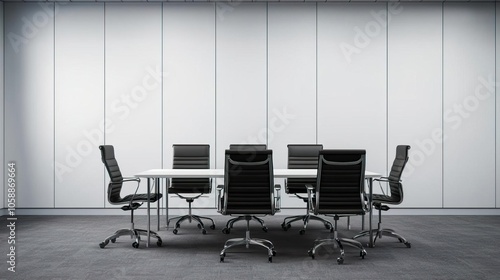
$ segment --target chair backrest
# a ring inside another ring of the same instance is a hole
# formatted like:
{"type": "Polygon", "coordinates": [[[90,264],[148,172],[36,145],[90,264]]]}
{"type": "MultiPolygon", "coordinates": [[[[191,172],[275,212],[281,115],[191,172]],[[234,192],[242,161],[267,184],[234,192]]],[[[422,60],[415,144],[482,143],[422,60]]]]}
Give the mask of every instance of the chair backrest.
{"type": "Polygon", "coordinates": [[[249,151],[262,151],[267,149],[267,145],[265,144],[230,144],[229,148],[230,150],[249,151]]]}
{"type": "MultiPolygon", "coordinates": [[[[288,144],[288,169],[317,169],[318,163],[319,151],[323,149],[323,145],[319,144],[288,144]]],[[[286,180],[286,187],[287,193],[307,193],[306,185],[310,184],[311,185],[316,186],[316,178],[290,178],[286,180]]]]}
{"type": "Polygon", "coordinates": [[[122,175],[116,159],[115,158],[114,147],[111,145],[100,145],[99,148],[101,152],[101,159],[105,166],[107,171],[110,178],[110,182],[108,186],[108,201],[111,203],[115,203],[121,200],[120,194],[123,182],[123,177],[122,175]]]}
{"type": "Polygon", "coordinates": [[[323,150],[319,152],[318,178],[317,176],[315,210],[316,214],[364,214],[365,210],[363,192],[365,175],[365,160],[366,150],[323,150]]]}
{"type": "Polygon", "coordinates": [[[274,186],[272,150],[254,151],[226,150],[225,153],[224,196],[222,214],[228,215],[233,214],[243,215],[252,214],[275,214],[274,186]]]}
{"type": "MultiPolygon", "coordinates": [[[[173,169],[210,169],[210,146],[207,144],[173,144],[173,169]]],[[[169,192],[176,192],[183,193],[181,192],[194,193],[206,193],[210,192],[210,178],[172,178],[169,192]]]]}
{"type": "Polygon", "coordinates": [[[401,177],[404,169],[409,158],[408,155],[411,147],[408,145],[398,145],[396,148],[396,155],[388,177],[389,181],[390,192],[391,200],[395,203],[401,203],[403,199],[403,190],[401,181],[401,177]]]}

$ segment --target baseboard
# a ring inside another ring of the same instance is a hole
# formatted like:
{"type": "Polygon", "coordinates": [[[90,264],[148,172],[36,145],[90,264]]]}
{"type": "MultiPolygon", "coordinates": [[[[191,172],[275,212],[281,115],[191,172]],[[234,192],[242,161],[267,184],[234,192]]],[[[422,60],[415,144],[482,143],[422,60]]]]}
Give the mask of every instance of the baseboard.
{"type": "MultiPolygon", "coordinates": [[[[392,208],[390,211],[384,212],[384,215],[500,215],[500,208],[392,208]]],[[[118,208],[16,208],[16,216],[29,215],[129,215],[129,212],[125,212],[118,208]]],[[[277,213],[276,215],[284,216],[305,214],[305,209],[290,208],[286,208],[277,213]]],[[[196,208],[192,210],[196,214],[200,214],[200,210],[205,215],[220,215],[215,208],[204,209],[200,208],[196,208]]],[[[183,215],[188,213],[188,208],[171,208],[169,211],[169,215],[183,215]]],[[[146,215],[147,213],[146,209],[142,208],[135,211],[137,215],[146,215]]],[[[8,214],[7,209],[0,209],[0,216],[4,216],[8,214]]],[[[156,215],[157,211],[154,207],[151,210],[151,215],[156,215]]],[[[164,207],[160,211],[161,216],[166,214],[164,207]]]]}

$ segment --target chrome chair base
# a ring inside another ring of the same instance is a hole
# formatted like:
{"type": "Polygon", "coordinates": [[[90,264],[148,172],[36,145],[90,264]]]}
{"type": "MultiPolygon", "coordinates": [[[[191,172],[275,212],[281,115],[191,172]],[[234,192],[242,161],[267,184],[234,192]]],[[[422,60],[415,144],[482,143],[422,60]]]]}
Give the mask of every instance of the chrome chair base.
{"type": "Polygon", "coordinates": [[[343,244],[351,246],[356,248],[360,250],[360,256],[363,260],[366,255],[366,251],[360,242],[350,239],[344,238],[340,238],[334,237],[336,238],[323,239],[319,239],[314,242],[313,247],[308,251],[308,255],[314,259],[317,249],[322,246],[333,245],[334,248],[340,248],[340,257],[337,258],[337,264],[343,264],[344,260],[345,253],[344,249],[343,244]]]}
{"type": "Polygon", "coordinates": [[[209,220],[212,224],[210,227],[213,231],[215,229],[215,225],[214,220],[208,217],[201,216],[195,215],[192,214],[192,202],[193,202],[195,198],[202,196],[200,195],[194,198],[192,197],[189,198],[180,196],[182,198],[186,199],[188,203],[189,206],[188,211],[189,211],[187,215],[180,216],[171,218],[167,220],[167,228],[170,223],[171,220],[179,219],[178,220],[175,225],[175,227],[173,231],[174,235],[178,233],[178,229],[183,221],[188,220],[190,224],[194,219],[198,224],[197,225],[200,230],[201,228],[202,234],[206,234],[207,232],[203,223],[202,220],[203,219],[209,220]]]}
{"type": "Polygon", "coordinates": [[[224,259],[226,255],[226,250],[236,246],[240,246],[244,245],[247,249],[251,245],[255,245],[263,247],[267,249],[268,253],[268,261],[272,263],[272,257],[277,255],[275,249],[274,251],[274,246],[272,242],[268,240],[259,238],[250,238],[249,223],[250,219],[254,216],[251,217],[247,217],[247,225],[246,236],[243,238],[236,238],[230,239],[226,241],[224,247],[220,253],[220,262],[224,262],[224,259]]]}
{"type": "MultiPolygon", "coordinates": [[[[392,237],[398,239],[400,243],[402,243],[406,245],[406,247],[411,248],[411,243],[409,242],[402,236],[391,229],[373,229],[372,231],[373,241],[372,243],[375,247],[375,243],[377,239],[381,239],[384,236],[392,237]]],[[[353,239],[356,239],[365,236],[369,236],[370,232],[371,231],[362,231],[362,232],[354,236],[353,239]]]]}
{"type": "Polygon", "coordinates": [[[249,219],[248,218],[248,217],[252,220],[254,220],[258,222],[261,226],[263,231],[266,232],[269,230],[265,224],[264,220],[256,216],[238,216],[238,217],[230,219],[226,224],[225,228],[221,229],[224,234],[229,234],[231,229],[233,228],[234,223],[240,221],[249,219]]]}
{"type": "MultiPolygon", "coordinates": [[[[124,229],[117,230],[114,234],[107,237],[104,241],[99,244],[100,248],[104,248],[111,240],[111,243],[115,243],[117,238],[118,238],[122,236],[130,236],[135,241],[131,244],[134,248],[138,248],[141,239],[140,236],[148,236],[147,231],[147,230],[140,229],[136,229],[132,228],[124,229]]],[[[155,232],[151,230],[149,236],[157,239],[157,246],[161,247],[162,243],[162,240],[160,236],[155,232]]]]}
{"type": "Polygon", "coordinates": [[[286,217],[281,225],[282,229],[286,231],[291,227],[291,223],[302,220],[303,222],[303,229],[300,230],[299,233],[301,235],[305,234],[305,231],[310,220],[315,220],[324,223],[325,228],[330,230],[331,233],[333,230],[333,224],[329,221],[320,217],[313,215],[307,214],[305,215],[298,215],[294,216],[286,217]]]}
{"type": "Polygon", "coordinates": [[[194,219],[198,224],[198,228],[202,230],[202,234],[206,234],[206,231],[205,226],[201,219],[205,219],[208,220],[213,224],[209,227],[212,229],[215,229],[215,225],[214,220],[208,217],[201,216],[189,214],[190,215],[178,216],[180,217],[175,217],[168,219],[167,223],[167,227],[170,223],[170,221],[178,219],[178,220],[175,225],[175,227],[173,231],[174,235],[178,233],[178,229],[183,221],[188,220],[190,224],[194,219]]]}
{"type": "Polygon", "coordinates": [[[356,248],[360,250],[360,256],[363,260],[367,253],[362,244],[358,241],[352,239],[344,238],[338,238],[337,233],[338,235],[337,228],[337,222],[339,218],[338,216],[334,216],[334,229],[333,237],[325,239],[318,239],[313,243],[313,247],[308,251],[308,255],[315,259],[316,250],[320,247],[331,245],[335,248],[340,248],[340,257],[337,258],[337,264],[343,264],[344,262],[345,250],[344,252],[343,244],[351,246],[356,248]]]}

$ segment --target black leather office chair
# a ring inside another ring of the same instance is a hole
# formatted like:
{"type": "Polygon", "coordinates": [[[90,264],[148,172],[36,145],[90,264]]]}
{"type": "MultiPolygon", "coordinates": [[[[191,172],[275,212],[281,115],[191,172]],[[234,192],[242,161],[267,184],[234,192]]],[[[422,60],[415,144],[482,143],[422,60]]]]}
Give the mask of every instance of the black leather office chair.
{"type": "Polygon", "coordinates": [[[317,248],[327,245],[332,245],[339,248],[341,254],[337,261],[341,265],[344,261],[344,250],[343,245],[348,245],[359,249],[362,259],[366,255],[366,251],[360,242],[352,239],[338,237],[337,222],[340,216],[357,215],[364,215],[367,209],[364,197],[365,150],[323,150],[319,152],[319,159],[318,174],[316,188],[308,184],[308,197],[310,200],[311,211],[316,215],[321,214],[334,217],[334,232],[332,238],[316,240],[312,248],[307,253],[314,259],[317,248]]]}
{"type": "MultiPolygon", "coordinates": [[[[319,151],[323,149],[323,145],[319,144],[291,144],[287,146],[288,148],[288,169],[317,169],[318,163],[319,151]]],[[[290,178],[285,180],[285,190],[287,194],[293,194],[308,204],[307,190],[306,185],[316,186],[316,178],[290,178]]],[[[309,220],[316,220],[324,223],[325,227],[333,232],[333,227],[332,223],[322,218],[309,213],[309,205],[306,206],[306,215],[299,215],[288,217],[286,217],[281,225],[285,231],[291,227],[291,223],[298,221],[303,221],[303,228],[298,232],[302,235],[305,233],[309,220]]]]}
{"type": "MultiPolygon", "coordinates": [[[[245,152],[262,151],[267,149],[267,145],[265,144],[230,144],[230,150],[242,151],[245,152]]],[[[245,216],[240,216],[231,219],[227,222],[225,228],[222,229],[222,233],[229,234],[231,229],[233,226],[235,222],[241,221],[246,219],[245,216]]],[[[268,229],[263,220],[256,216],[252,216],[252,220],[258,221],[261,225],[263,231],[267,232],[268,229]]]]}
{"type": "MultiPolygon", "coordinates": [[[[188,220],[190,224],[194,219],[198,224],[198,228],[201,229],[202,233],[206,235],[206,230],[202,219],[208,220],[213,224],[209,227],[215,230],[215,224],[212,218],[192,214],[192,202],[204,194],[210,194],[212,189],[212,182],[210,178],[172,178],[169,186],[168,193],[172,193],[187,201],[189,206],[189,211],[187,215],[172,218],[167,221],[167,225],[172,220],[178,219],[178,220],[172,233],[177,234],[181,223],[186,220],[188,220]]],[[[194,144],[187,144],[183,145],[177,144],[173,144],[173,169],[210,169],[210,146],[204,144],[200,145],[194,144]]]]}
{"type": "MultiPolygon", "coordinates": [[[[139,194],[137,193],[140,183],[140,179],[136,177],[123,177],[120,170],[116,158],[115,160],[114,147],[111,145],[101,145],[99,148],[101,152],[101,158],[110,177],[110,182],[107,191],[108,201],[113,205],[127,204],[120,208],[125,211],[131,211],[131,227],[129,228],[117,230],[114,234],[108,237],[98,245],[103,248],[110,242],[115,243],[116,239],[121,236],[127,235],[136,240],[132,244],[133,248],[138,248],[140,241],[140,235],[144,235],[147,236],[147,231],[142,229],[134,229],[134,211],[138,208],[145,202],[147,202],[148,198],[148,194],[139,194]],[[137,186],[134,193],[121,197],[121,192],[123,184],[127,182],[136,182],[137,186]]],[[[157,238],[157,245],[162,246],[162,240],[158,234],[150,230],[150,237],[157,238]]],[[[161,194],[152,193],[149,197],[150,202],[155,202],[161,198],[161,194]]]]}
{"type": "Polygon", "coordinates": [[[250,237],[249,223],[255,215],[273,215],[280,209],[280,185],[274,185],[272,154],[272,150],[256,151],[225,150],[225,170],[224,185],[217,188],[218,192],[218,211],[223,215],[242,215],[247,222],[246,237],[227,240],[223,249],[220,254],[220,261],[223,262],[226,255],[226,251],[234,246],[243,245],[248,248],[250,244],[261,246],[267,249],[269,262],[272,262],[272,257],[276,255],[273,244],[269,240],[253,238],[250,237]]]}
{"type": "MultiPolygon", "coordinates": [[[[403,243],[409,248],[411,248],[411,243],[407,241],[404,237],[398,234],[393,229],[385,229],[381,228],[382,218],[382,211],[387,211],[391,208],[387,204],[397,205],[403,201],[403,187],[401,177],[405,166],[409,158],[408,154],[411,147],[408,145],[398,145],[396,148],[396,155],[389,175],[390,176],[372,180],[375,182],[379,182],[382,190],[384,189],[381,183],[386,183],[389,185],[390,195],[382,194],[373,194],[373,198],[372,201],[373,207],[379,211],[379,220],[377,229],[372,230],[374,238],[373,243],[374,245],[377,238],[382,238],[382,236],[388,236],[396,238],[402,243],[403,243]]],[[[370,231],[364,231],[353,237],[354,239],[363,236],[369,235],[370,231]]]]}

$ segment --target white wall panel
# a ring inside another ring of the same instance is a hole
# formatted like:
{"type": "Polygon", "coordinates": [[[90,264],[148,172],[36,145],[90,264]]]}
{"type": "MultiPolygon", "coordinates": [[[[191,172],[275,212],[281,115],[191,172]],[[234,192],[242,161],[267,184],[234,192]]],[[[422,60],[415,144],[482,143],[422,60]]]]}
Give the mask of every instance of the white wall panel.
{"type": "Polygon", "coordinates": [[[318,83],[318,143],[324,144],[324,148],[355,148],[367,150],[367,170],[386,174],[386,69],[387,58],[386,53],[386,3],[369,4],[365,3],[318,3],[318,83]]]}
{"type": "MultiPolygon", "coordinates": [[[[500,207],[500,146],[500,98],[496,97],[496,95],[498,92],[498,86],[495,86],[496,113],[496,208],[500,207]]],[[[497,3],[495,3],[496,9],[496,70],[496,81],[495,85],[497,85],[500,81],[500,64],[499,66],[500,59],[499,54],[500,56],[500,5],[497,3]]]]}
{"type": "Polygon", "coordinates": [[[404,192],[404,200],[400,207],[442,207],[442,88],[442,3],[403,3],[399,14],[393,16],[389,23],[388,44],[389,54],[388,75],[389,79],[388,88],[388,148],[389,170],[395,155],[396,146],[402,144],[411,144],[410,159],[403,174],[404,192]]]}
{"type": "Polygon", "coordinates": [[[5,69],[9,69],[5,74],[5,135],[5,161],[15,161],[17,165],[17,207],[54,207],[54,85],[54,3],[5,3],[5,69]]]}
{"type": "Polygon", "coordinates": [[[56,5],[55,52],[55,157],[56,162],[55,191],[55,207],[103,207],[106,197],[103,185],[104,181],[103,167],[98,146],[104,144],[104,19],[104,3],[82,3],[84,4],[56,5]]]}
{"type": "Polygon", "coordinates": [[[216,159],[217,167],[222,168],[224,164],[224,152],[231,143],[267,143],[267,94],[266,81],[267,77],[266,66],[266,3],[242,3],[232,10],[216,11],[216,150],[217,154],[216,159]]]}
{"type": "MultiPolygon", "coordinates": [[[[172,144],[210,144],[211,166],[215,169],[215,31],[215,7],[213,3],[201,3],[194,5],[187,3],[169,3],[164,5],[164,33],[163,51],[164,71],[168,73],[164,80],[163,120],[164,156],[164,168],[172,168],[172,144]]],[[[193,203],[193,207],[215,207],[215,190],[210,196],[199,198],[193,203]]],[[[187,207],[185,200],[171,198],[169,206],[187,207]]]]}
{"type": "Polygon", "coordinates": [[[443,161],[444,169],[444,207],[495,207],[495,156],[493,152],[495,148],[495,114],[494,91],[489,90],[487,84],[489,79],[494,80],[495,66],[495,9],[493,3],[444,3],[444,96],[443,105],[445,140],[443,161]]]}
{"type": "MultiPolygon", "coordinates": [[[[125,4],[105,3],[105,109],[106,125],[105,142],[115,146],[115,153],[122,172],[126,177],[151,168],[161,168],[162,150],[161,138],[162,134],[162,116],[161,112],[162,102],[161,92],[163,75],[161,71],[162,21],[162,14],[161,3],[153,4],[129,3],[125,4]]],[[[141,192],[146,192],[146,180],[142,181],[141,192]]]]}
{"type": "MultiPolygon", "coordinates": [[[[268,51],[269,55],[268,66],[268,98],[269,102],[268,115],[268,140],[269,146],[273,151],[275,168],[287,168],[287,144],[307,144],[316,143],[316,3],[269,3],[268,20],[268,51]]],[[[304,207],[304,202],[294,197],[291,198],[283,192],[282,197],[282,207],[304,207]]],[[[278,180],[282,184],[284,192],[283,180],[278,180]]]]}
{"type": "MultiPolygon", "coordinates": [[[[4,50],[4,31],[3,1],[0,5],[0,54],[1,52],[0,59],[0,90],[1,94],[0,103],[0,132],[1,130],[0,139],[0,156],[1,160],[0,167],[2,171],[0,173],[0,178],[1,182],[5,182],[4,179],[4,161],[5,163],[4,156],[4,105],[4,56],[3,58],[4,50]]],[[[5,187],[0,190],[0,209],[4,207],[6,201],[4,198],[5,187]]],[[[6,186],[6,184],[3,185],[6,186]]]]}

